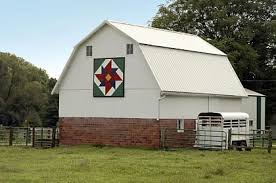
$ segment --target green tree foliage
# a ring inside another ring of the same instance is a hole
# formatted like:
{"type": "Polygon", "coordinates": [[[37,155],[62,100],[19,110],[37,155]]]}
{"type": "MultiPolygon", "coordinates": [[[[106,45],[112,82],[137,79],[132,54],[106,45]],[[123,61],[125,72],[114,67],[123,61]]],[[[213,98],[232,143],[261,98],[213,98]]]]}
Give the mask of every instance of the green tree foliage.
{"type": "Polygon", "coordinates": [[[254,82],[257,80],[276,80],[276,4],[275,0],[171,0],[165,5],[161,5],[156,15],[153,19],[151,25],[154,27],[196,34],[203,38],[226,53],[235,70],[245,87],[261,92],[267,95],[267,117],[270,118],[272,113],[276,114],[276,82],[254,82]]]}
{"type": "MultiPolygon", "coordinates": [[[[52,105],[53,100],[49,93],[50,91],[49,87],[49,83],[51,83],[51,88],[53,80],[49,79],[48,75],[44,70],[40,69],[20,58],[8,53],[0,53],[0,120],[0,124],[7,126],[21,126],[23,125],[38,126],[42,125],[42,120],[45,121],[52,117],[47,110],[50,105],[52,105]]],[[[44,125],[46,126],[49,124],[43,124],[44,125]]],[[[55,112],[57,113],[57,109],[55,112]]]]}
{"type": "Polygon", "coordinates": [[[56,126],[57,122],[59,118],[58,114],[59,104],[59,99],[57,94],[51,95],[51,91],[54,87],[57,81],[56,79],[52,78],[50,78],[48,82],[48,104],[46,110],[46,112],[44,117],[43,126],[56,126]]]}

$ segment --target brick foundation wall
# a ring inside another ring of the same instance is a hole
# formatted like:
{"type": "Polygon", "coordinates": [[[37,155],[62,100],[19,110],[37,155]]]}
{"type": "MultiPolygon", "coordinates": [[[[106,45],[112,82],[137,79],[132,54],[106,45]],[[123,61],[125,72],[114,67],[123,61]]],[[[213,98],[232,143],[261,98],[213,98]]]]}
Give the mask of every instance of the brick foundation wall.
{"type": "Polygon", "coordinates": [[[133,119],[107,118],[60,118],[60,143],[65,145],[86,144],[108,145],[115,146],[134,146],[155,148],[159,148],[160,144],[160,137],[159,122],[154,119],[133,119]]]}
{"type": "MultiPolygon", "coordinates": [[[[88,144],[100,145],[121,146],[128,147],[135,146],[139,147],[160,148],[161,146],[161,129],[170,129],[167,135],[167,140],[166,145],[169,147],[189,147],[194,143],[194,139],[191,139],[190,136],[191,131],[188,130],[182,133],[177,132],[176,127],[176,120],[172,119],[162,119],[158,121],[155,119],[147,119],[125,118],[108,118],[78,117],[76,118],[67,117],[63,118],[60,118],[59,126],[60,130],[60,143],[65,145],[88,144]]],[[[194,129],[195,125],[195,120],[185,120],[185,129],[194,129]]]]}
{"type": "Polygon", "coordinates": [[[160,129],[163,130],[165,137],[165,144],[163,144],[167,147],[173,148],[184,147],[193,147],[195,140],[195,132],[193,131],[195,128],[195,120],[193,119],[184,119],[184,131],[182,132],[178,132],[177,129],[177,124],[175,119],[170,119],[168,120],[161,120],[160,123],[160,129]]]}

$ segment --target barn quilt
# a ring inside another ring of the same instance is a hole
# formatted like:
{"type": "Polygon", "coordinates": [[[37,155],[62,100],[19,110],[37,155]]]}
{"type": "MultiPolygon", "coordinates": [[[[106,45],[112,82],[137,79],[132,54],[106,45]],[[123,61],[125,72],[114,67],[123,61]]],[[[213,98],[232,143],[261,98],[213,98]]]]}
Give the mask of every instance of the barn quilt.
{"type": "Polygon", "coordinates": [[[93,96],[96,97],[124,97],[124,80],[125,62],[125,58],[121,57],[119,58],[102,58],[94,59],[94,77],[93,96]]]}

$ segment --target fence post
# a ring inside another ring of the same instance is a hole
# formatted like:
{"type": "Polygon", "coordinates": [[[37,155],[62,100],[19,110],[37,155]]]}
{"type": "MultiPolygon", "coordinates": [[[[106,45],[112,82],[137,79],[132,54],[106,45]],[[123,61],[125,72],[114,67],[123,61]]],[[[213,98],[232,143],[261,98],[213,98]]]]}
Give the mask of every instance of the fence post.
{"type": "Polygon", "coordinates": [[[163,150],[167,149],[166,148],[166,141],[165,143],[166,139],[166,128],[162,128],[164,129],[161,129],[161,145],[163,150]]]}
{"type": "Polygon", "coordinates": [[[13,142],[13,129],[11,126],[9,129],[9,146],[12,146],[13,142]]]}
{"type": "Polygon", "coordinates": [[[268,153],[271,153],[272,145],[272,131],[273,130],[269,129],[268,134],[268,153]]]}
{"type": "Polygon", "coordinates": [[[26,146],[28,146],[28,142],[29,132],[29,128],[27,126],[26,131],[26,146]]]}
{"type": "Polygon", "coordinates": [[[262,137],[262,148],[264,148],[264,140],[266,133],[265,135],[266,132],[265,131],[261,131],[262,137]]]}
{"type": "Polygon", "coordinates": [[[231,140],[232,142],[231,138],[232,140],[232,130],[231,127],[228,131],[228,148],[229,150],[232,149],[232,145],[231,140]]]}
{"type": "Polygon", "coordinates": [[[43,147],[43,127],[39,128],[41,129],[40,140],[40,147],[43,147]]]}
{"type": "Polygon", "coordinates": [[[52,130],[52,147],[55,147],[56,139],[55,140],[56,134],[56,127],[53,127],[52,130]]]}
{"type": "Polygon", "coordinates": [[[255,132],[257,131],[253,130],[253,147],[255,147],[255,135],[256,133],[255,132]]]}
{"type": "Polygon", "coordinates": [[[161,129],[161,148],[164,149],[164,129],[161,129]]]}
{"type": "Polygon", "coordinates": [[[35,145],[35,127],[33,127],[32,130],[32,147],[36,146],[35,145]]]}

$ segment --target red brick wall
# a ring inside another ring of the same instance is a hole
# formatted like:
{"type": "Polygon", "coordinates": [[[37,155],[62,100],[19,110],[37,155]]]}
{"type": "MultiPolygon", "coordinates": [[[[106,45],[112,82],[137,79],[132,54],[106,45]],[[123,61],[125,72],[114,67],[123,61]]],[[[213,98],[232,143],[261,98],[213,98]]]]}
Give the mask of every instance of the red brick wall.
{"type": "MultiPolygon", "coordinates": [[[[195,139],[190,139],[190,133],[193,131],[186,131],[182,133],[177,132],[176,127],[176,120],[172,119],[167,120],[161,119],[159,122],[155,119],[146,119],[124,118],[91,118],[93,117],[85,118],[73,118],[67,117],[65,118],[60,118],[60,124],[59,122],[60,132],[60,143],[65,145],[86,144],[102,145],[121,146],[129,146],[127,147],[135,146],[142,147],[159,148],[161,144],[160,139],[160,133],[161,129],[165,128],[169,129],[167,136],[167,146],[172,147],[184,147],[191,146],[195,139]]],[[[185,120],[185,129],[194,129],[195,124],[195,120],[185,120]]]]}
{"type": "Polygon", "coordinates": [[[60,118],[60,143],[65,145],[84,144],[90,144],[118,146],[135,146],[144,147],[159,148],[160,142],[160,137],[159,122],[154,119],[133,119],[107,118],[60,118]]]}
{"type": "Polygon", "coordinates": [[[167,120],[161,120],[160,123],[160,127],[161,131],[162,129],[164,130],[165,138],[165,144],[163,144],[167,147],[175,147],[173,148],[180,147],[193,147],[195,140],[195,132],[193,131],[195,128],[195,120],[193,119],[184,119],[184,131],[182,132],[178,132],[177,129],[177,124],[176,119],[171,119],[167,120]]]}

